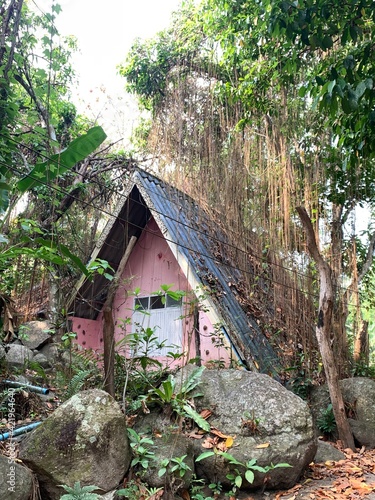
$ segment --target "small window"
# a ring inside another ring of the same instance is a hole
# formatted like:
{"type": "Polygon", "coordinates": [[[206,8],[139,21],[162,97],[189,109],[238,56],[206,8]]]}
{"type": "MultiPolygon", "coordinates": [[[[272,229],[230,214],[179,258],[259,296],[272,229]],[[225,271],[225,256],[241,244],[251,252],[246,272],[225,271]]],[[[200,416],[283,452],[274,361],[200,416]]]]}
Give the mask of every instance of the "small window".
{"type": "Polygon", "coordinates": [[[145,310],[149,309],[149,297],[143,297],[141,298],[136,298],[135,301],[135,310],[145,310]]]}
{"type": "Polygon", "coordinates": [[[141,311],[152,310],[168,308],[173,307],[180,307],[182,304],[182,299],[175,299],[166,294],[167,295],[143,297],[139,297],[135,298],[135,311],[141,311]]]}
{"type": "Polygon", "coordinates": [[[151,297],[150,298],[150,309],[161,309],[165,308],[165,297],[163,296],[153,296],[151,297]]]}
{"type": "Polygon", "coordinates": [[[177,307],[181,306],[181,299],[176,300],[168,295],[166,295],[166,307],[177,307]]]}

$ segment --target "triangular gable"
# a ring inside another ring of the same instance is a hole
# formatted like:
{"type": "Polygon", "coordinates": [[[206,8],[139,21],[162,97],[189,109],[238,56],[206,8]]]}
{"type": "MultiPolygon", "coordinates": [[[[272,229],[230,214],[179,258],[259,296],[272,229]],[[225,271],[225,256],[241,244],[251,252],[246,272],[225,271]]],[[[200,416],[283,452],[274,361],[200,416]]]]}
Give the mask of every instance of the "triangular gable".
{"type": "MultiPolygon", "coordinates": [[[[212,222],[194,200],[156,177],[137,168],[132,176],[132,181],[115,212],[116,217],[109,221],[91,257],[106,260],[115,270],[132,236],[139,237],[152,215],[193,290],[202,288],[208,292],[202,304],[205,308],[212,324],[220,325],[223,331],[246,366],[250,369],[270,373],[275,373],[279,365],[277,356],[254,318],[245,314],[235,295],[235,284],[242,279],[240,271],[226,262],[224,253],[227,243],[225,236],[217,229],[213,235],[212,222]]],[[[105,299],[108,282],[104,277],[98,275],[92,283],[88,282],[79,283],[74,293],[75,299],[74,315],[94,319],[100,310],[105,299]]]]}

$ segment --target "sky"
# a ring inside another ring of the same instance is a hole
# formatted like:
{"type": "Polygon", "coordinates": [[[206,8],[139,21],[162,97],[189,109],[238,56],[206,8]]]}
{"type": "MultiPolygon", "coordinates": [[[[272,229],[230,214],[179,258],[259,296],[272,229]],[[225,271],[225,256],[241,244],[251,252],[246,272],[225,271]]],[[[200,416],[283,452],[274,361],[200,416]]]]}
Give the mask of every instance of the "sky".
{"type": "MultiPolygon", "coordinates": [[[[73,101],[78,106],[78,110],[103,127],[111,141],[120,141],[119,145],[126,148],[129,142],[129,137],[138,115],[135,99],[124,92],[125,79],[117,74],[116,66],[124,60],[135,38],[147,39],[168,26],[173,11],[178,9],[181,0],[55,0],[63,9],[56,19],[56,24],[61,36],[74,35],[78,40],[79,52],[73,57],[73,65],[79,79],[79,86],[73,95],[73,101]]],[[[45,12],[51,12],[52,0],[36,0],[32,2],[45,12]]]]}

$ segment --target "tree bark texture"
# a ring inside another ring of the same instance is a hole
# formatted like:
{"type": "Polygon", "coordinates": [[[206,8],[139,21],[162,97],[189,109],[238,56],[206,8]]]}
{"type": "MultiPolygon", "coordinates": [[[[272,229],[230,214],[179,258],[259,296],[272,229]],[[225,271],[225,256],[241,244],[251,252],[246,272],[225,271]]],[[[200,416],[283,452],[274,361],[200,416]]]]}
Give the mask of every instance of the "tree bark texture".
{"type": "Polygon", "coordinates": [[[354,348],[354,361],[358,363],[361,362],[368,366],[369,362],[369,341],[368,328],[369,322],[361,319],[360,326],[355,339],[354,348]]]}
{"type": "Polygon", "coordinates": [[[331,401],[336,422],[339,436],[344,448],[349,448],[355,451],[354,439],[346,415],[344,402],[339,382],[339,378],[332,344],[334,340],[332,327],[334,296],[331,268],[323,258],[317,246],[315,235],[311,220],[304,207],[297,207],[298,214],[306,232],[307,238],[307,246],[310,254],[316,263],[320,278],[319,308],[317,325],[316,326],[316,335],[324,368],[331,401]]]}
{"type": "Polygon", "coordinates": [[[132,251],[137,240],[136,236],[132,236],[127,247],[112,281],[111,281],[103,308],[103,333],[104,355],[104,390],[114,397],[115,393],[114,369],[115,355],[114,326],[113,311],[113,303],[117,289],[120,283],[121,276],[132,251]]]}

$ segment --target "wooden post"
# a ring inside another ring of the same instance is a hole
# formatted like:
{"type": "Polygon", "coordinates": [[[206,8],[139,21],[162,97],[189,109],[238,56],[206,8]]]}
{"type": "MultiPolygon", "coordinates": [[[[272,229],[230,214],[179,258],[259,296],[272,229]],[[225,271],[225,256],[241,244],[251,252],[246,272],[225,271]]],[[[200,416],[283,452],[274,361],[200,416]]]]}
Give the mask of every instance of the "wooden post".
{"type": "Polygon", "coordinates": [[[114,372],[115,349],[114,334],[113,305],[114,298],[120,282],[121,276],[132,251],[137,240],[136,236],[132,236],[117,269],[113,279],[110,284],[105,302],[103,308],[103,332],[104,354],[104,390],[114,397],[115,395],[114,372]]]}

